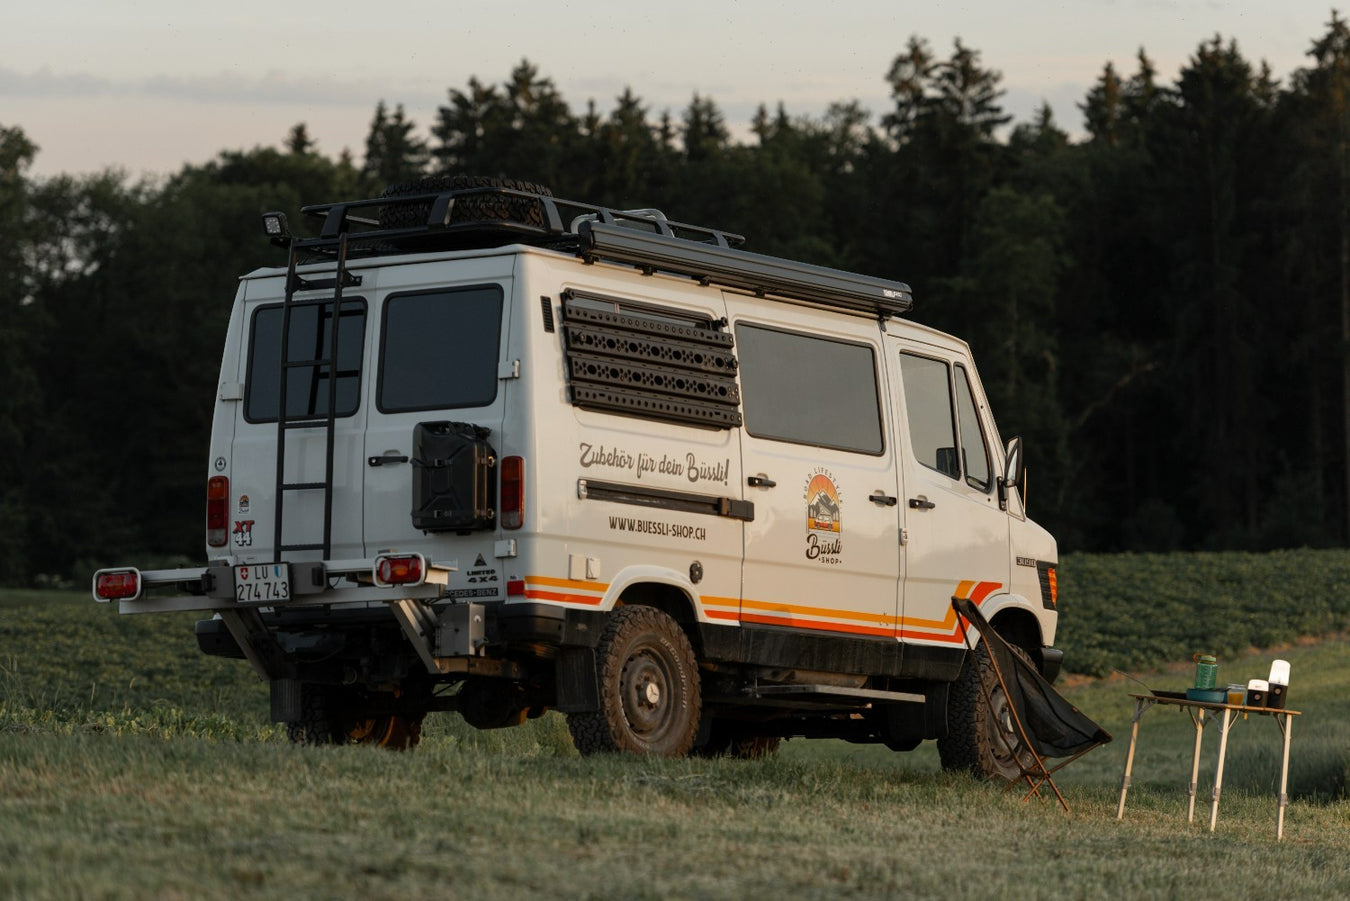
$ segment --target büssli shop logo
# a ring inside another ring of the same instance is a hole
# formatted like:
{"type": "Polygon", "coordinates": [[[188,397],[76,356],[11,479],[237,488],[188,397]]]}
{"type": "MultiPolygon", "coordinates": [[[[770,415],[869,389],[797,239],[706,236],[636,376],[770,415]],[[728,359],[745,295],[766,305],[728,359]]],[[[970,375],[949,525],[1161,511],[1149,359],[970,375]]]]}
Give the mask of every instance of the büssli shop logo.
{"type": "Polygon", "coordinates": [[[805,492],[807,525],[805,554],[807,558],[831,565],[840,563],[842,550],[842,506],[841,497],[832,473],[819,467],[810,475],[805,492]]]}

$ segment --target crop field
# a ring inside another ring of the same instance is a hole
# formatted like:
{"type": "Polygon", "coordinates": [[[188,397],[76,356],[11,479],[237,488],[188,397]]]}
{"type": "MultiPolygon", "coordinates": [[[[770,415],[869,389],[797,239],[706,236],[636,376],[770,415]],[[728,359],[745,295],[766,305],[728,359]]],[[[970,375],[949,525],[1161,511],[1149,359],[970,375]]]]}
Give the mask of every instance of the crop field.
{"type": "Polygon", "coordinates": [[[561,717],[551,714],[517,729],[477,733],[450,713],[430,716],[420,747],[403,755],[365,747],[297,748],[267,718],[267,691],[243,662],[211,659],[196,652],[191,615],[123,617],[75,592],[0,591],[0,898],[448,897],[453,898],[1151,898],[1219,894],[1226,898],[1350,897],[1350,808],[1346,785],[1350,745],[1350,655],[1337,635],[1350,625],[1350,553],[1322,551],[1267,555],[1234,554],[1067,558],[1061,572],[1064,617],[1059,641],[1077,674],[1064,680],[1064,692],[1117,738],[1055,776],[1072,810],[941,771],[931,742],[908,754],[830,741],[789,740],[776,757],[759,761],[576,756],[561,717]],[[1194,728],[1185,713],[1158,707],[1143,719],[1128,806],[1118,822],[1116,807],[1130,725],[1132,682],[1110,673],[1124,669],[1154,688],[1184,688],[1192,676],[1190,654],[1218,652],[1221,682],[1264,676],[1275,656],[1292,662],[1290,706],[1305,714],[1294,721],[1285,840],[1274,843],[1280,735],[1273,720],[1254,716],[1232,730],[1217,832],[1206,828],[1217,733],[1207,730],[1193,825],[1184,818],[1194,728]]]}

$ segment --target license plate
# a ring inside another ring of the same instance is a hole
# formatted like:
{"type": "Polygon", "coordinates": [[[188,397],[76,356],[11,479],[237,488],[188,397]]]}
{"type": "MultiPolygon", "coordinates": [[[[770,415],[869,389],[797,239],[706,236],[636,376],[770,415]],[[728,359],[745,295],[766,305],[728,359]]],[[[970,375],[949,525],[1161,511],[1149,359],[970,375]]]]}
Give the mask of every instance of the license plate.
{"type": "Polygon", "coordinates": [[[289,601],[291,597],[288,566],[284,564],[253,564],[234,566],[236,601],[240,604],[266,605],[289,601]]]}

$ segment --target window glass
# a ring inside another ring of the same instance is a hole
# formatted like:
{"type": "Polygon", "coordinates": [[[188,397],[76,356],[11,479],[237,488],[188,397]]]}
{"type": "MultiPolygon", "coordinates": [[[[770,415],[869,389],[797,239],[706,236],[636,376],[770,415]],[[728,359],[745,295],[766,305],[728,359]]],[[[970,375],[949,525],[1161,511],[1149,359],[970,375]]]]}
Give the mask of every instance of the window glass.
{"type": "Polygon", "coordinates": [[[966,480],[971,486],[987,492],[992,485],[989,449],[980,421],[967,371],[964,367],[957,365],[956,370],[958,420],[966,480]]]}
{"type": "MultiPolygon", "coordinates": [[[[261,307],[254,315],[251,329],[249,370],[246,387],[245,416],[248,421],[275,421],[277,417],[280,383],[282,305],[261,307]]],[[[360,301],[344,301],[339,323],[337,374],[335,411],[337,416],[350,416],[359,406],[366,315],[365,303],[360,301]]],[[[328,358],[333,304],[298,303],[292,306],[289,326],[288,361],[295,362],[328,358]]],[[[287,378],[287,418],[326,417],[328,409],[330,367],[315,365],[289,367],[287,378]]]]}
{"type": "Polygon", "coordinates": [[[948,365],[940,360],[906,354],[901,354],[901,369],[911,441],[916,458],[923,465],[955,479],[960,479],[960,466],[956,450],[957,444],[952,412],[953,408],[948,365]]]}
{"type": "Polygon", "coordinates": [[[740,324],[735,331],[739,353],[743,411],[748,432],[757,437],[877,454],[883,449],[879,402],[874,355],[868,346],[740,324]]]}
{"type": "Polygon", "coordinates": [[[381,346],[381,364],[378,407],[381,411],[392,412],[484,406],[496,398],[503,294],[496,285],[393,296],[385,302],[381,346]]]}

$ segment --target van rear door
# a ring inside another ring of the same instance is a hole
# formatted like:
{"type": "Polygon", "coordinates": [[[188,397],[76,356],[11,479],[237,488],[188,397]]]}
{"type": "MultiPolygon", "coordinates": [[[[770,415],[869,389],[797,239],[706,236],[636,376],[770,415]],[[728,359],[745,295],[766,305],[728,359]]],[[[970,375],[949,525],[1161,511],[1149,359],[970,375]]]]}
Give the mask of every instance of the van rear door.
{"type": "MultiPolygon", "coordinates": [[[[430,561],[459,565],[454,583],[465,581],[476,568],[476,578],[487,579],[493,564],[499,460],[505,438],[503,434],[505,382],[501,377],[508,355],[511,256],[496,256],[473,260],[456,260],[454,282],[445,281],[446,264],[415,264],[383,270],[373,349],[377,374],[366,386],[364,543],[368,557],[391,551],[424,553],[430,561]]],[[[472,596],[496,596],[495,581],[472,596]]]]}
{"type": "MultiPolygon", "coordinates": [[[[290,560],[319,560],[324,555],[318,550],[277,552],[276,532],[278,415],[281,365],[284,277],[246,280],[244,326],[247,352],[240,355],[238,377],[244,394],[236,408],[234,436],[229,460],[214,462],[217,469],[224,463],[230,482],[229,548],[241,562],[271,562],[283,556],[290,560]]],[[[354,292],[343,297],[339,326],[334,433],[330,559],[361,558],[361,466],[366,418],[362,400],[369,312],[367,298],[354,292]]],[[[287,375],[287,418],[312,420],[327,417],[330,367],[299,365],[301,361],[326,359],[334,304],[320,293],[296,294],[289,324],[288,358],[293,364],[287,375]]],[[[324,528],[324,492],[320,487],[285,491],[281,545],[322,544],[324,528]]],[[[322,483],[325,477],[326,428],[286,428],[283,483],[322,483]]]]}

